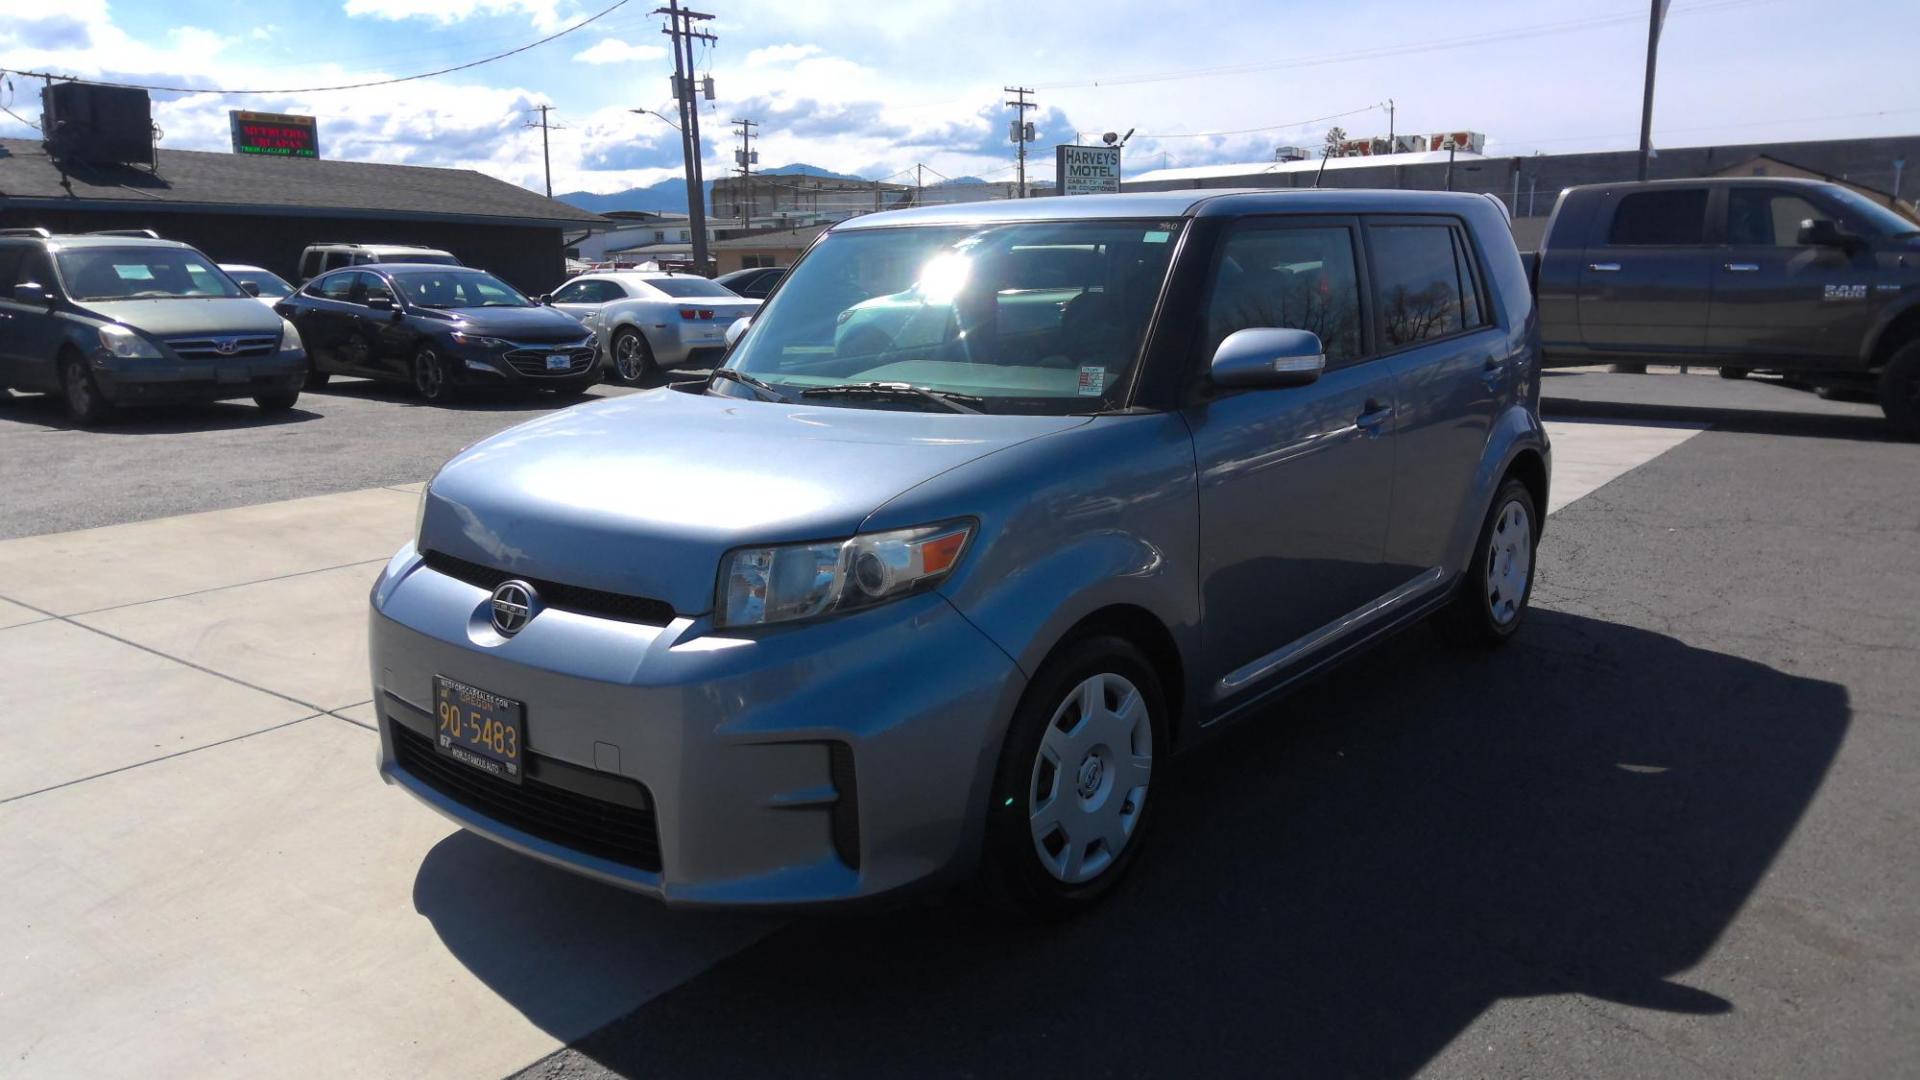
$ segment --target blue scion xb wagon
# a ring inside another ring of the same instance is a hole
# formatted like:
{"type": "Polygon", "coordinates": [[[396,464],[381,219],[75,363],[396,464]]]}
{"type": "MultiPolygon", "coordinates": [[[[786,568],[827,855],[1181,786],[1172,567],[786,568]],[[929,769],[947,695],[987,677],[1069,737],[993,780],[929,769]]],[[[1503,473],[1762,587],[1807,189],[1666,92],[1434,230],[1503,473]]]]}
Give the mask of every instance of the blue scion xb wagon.
{"type": "Polygon", "coordinates": [[[1433,614],[1458,638],[1498,644],[1523,621],[1547,495],[1550,448],[1538,414],[1539,333],[1527,281],[1500,207],[1482,196],[1387,191],[1185,191],[998,202],[873,214],[834,227],[793,267],[705,385],[641,393],[561,411],[478,443],[443,466],[423,495],[417,538],[394,557],[372,590],[371,661],[385,777],[465,827],[533,857],[683,905],[800,905],[860,899],[977,875],[991,893],[1037,915],[1068,914],[1105,894],[1139,856],[1168,757],[1241,716],[1275,721],[1274,695],[1394,630],[1433,614]]]}

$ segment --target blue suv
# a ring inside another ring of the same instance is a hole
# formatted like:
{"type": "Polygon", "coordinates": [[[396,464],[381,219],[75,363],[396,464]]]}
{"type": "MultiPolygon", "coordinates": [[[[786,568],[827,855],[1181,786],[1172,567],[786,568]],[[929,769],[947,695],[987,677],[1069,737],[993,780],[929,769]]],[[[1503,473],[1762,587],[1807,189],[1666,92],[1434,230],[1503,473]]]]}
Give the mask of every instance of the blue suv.
{"type": "Polygon", "coordinates": [[[730,356],[705,384],[642,393],[559,412],[479,443],[444,465],[424,493],[417,535],[382,572],[372,594],[371,656],[384,777],[469,829],[537,858],[675,903],[706,906],[803,905],[856,900],[973,876],[1011,905],[1042,916],[1067,915],[1099,899],[1139,860],[1167,759],[1388,633],[1434,615],[1455,639],[1498,645],[1523,625],[1547,497],[1550,446],[1539,417],[1539,331],[1525,274],[1500,206],[1480,196],[1386,191],[1190,191],[975,204],[865,215],[825,232],[751,321],[734,324],[730,356]]]}

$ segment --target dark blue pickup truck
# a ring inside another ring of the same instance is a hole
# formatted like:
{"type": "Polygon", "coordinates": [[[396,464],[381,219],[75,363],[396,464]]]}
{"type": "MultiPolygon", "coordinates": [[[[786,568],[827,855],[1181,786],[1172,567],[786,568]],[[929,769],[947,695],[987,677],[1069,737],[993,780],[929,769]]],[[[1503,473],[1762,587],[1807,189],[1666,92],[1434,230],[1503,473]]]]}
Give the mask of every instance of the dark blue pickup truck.
{"type": "Polygon", "coordinates": [[[1535,272],[1547,365],[1672,363],[1715,367],[1732,379],[1756,370],[1779,372],[1813,386],[1873,391],[1891,423],[1905,436],[1920,439],[1920,224],[1842,185],[1808,180],[1752,177],[1575,186],[1562,192],[1547,225],[1535,272]]]}

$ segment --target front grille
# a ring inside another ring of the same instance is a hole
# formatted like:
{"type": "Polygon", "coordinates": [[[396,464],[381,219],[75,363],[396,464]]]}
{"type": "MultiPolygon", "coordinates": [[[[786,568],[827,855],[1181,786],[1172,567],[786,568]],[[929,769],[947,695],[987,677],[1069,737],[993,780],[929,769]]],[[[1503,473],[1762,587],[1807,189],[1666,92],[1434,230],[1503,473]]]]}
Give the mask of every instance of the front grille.
{"type": "Polygon", "coordinates": [[[249,336],[201,336],[170,338],[165,341],[175,354],[183,359],[204,360],[240,359],[270,355],[276,352],[280,339],[278,335],[249,336]]]}
{"type": "Polygon", "coordinates": [[[429,738],[389,719],[397,764],[426,786],[486,818],[564,848],[656,874],[661,868],[657,823],[649,793],[639,783],[603,773],[592,774],[596,786],[621,791],[621,801],[599,798],[541,780],[541,772],[590,772],[534,756],[530,758],[527,777],[518,786],[436,753],[429,738]]]}
{"type": "Polygon", "coordinates": [[[513,349],[505,353],[504,357],[514,370],[522,375],[533,377],[563,377],[585,373],[593,363],[595,352],[593,346],[561,348],[525,347],[513,349]],[[546,367],[547,357],[556,353],[568,355],[570,365],[564,370],[551,370],[546,367]]]}
{"type": "Polygon", "coordinates": [[[604,618],[664,627],[676,616],[672,605],[662,600],[610,592],[527,577],[475,563],[429,549],[423,555],[424,564],[437,572],[489,591],[510,580],[524,580],[535,588],[542,603],[549,607],[604,618]]]}

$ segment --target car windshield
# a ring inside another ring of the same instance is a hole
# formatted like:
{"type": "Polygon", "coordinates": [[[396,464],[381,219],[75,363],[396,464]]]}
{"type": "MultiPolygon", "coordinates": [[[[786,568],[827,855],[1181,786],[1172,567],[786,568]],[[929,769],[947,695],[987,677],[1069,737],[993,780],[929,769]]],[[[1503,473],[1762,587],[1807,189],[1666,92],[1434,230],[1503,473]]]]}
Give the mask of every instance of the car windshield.
{"type": "Polygon", "coordinates": [[[738,299],[737,295],[713,281],[696,277],[679,278],[644,278],[644,284],[671,297],[680,298],[709,297],[738,299]]]}
{"type": "Polygon", "coordinates": [[[262,270],[228,270],[228,275],[242,285],[252,284],[258,288],[260,297],[276,298],[290,295],[293,290],[290,284],[272,273],[262,270]]]}
{"type": "Polygon", "coordinates": [[[1828,193],[1845,207],[1846,212],[1843,223],[1854,233],[1865,235],[1898,236],[1920,231],[1920,225],[1890,208],[1874,201],[1852,189],[1835,186],[1828,193]]]}
{"type": "MultiPolygon", "coordinates": [[[[1166,272],[1180,223],[1160,221],[1079,221],[966,226],[873,228],[830,233],[791,270],[727,365],[790,395],[844,384],[899,383],[978,400],[979,411],[1010,413],[1084,413],[1110,408],[1128,379],[1166,272]]],[[[920,396],[814,392],[808,401],[849,407],[940,408],[920,396]]],[[[730,381],[721,392],[741,392],[730,381]]]]}
{"type": "Polygon", "coordinates": [[[131,246],[127,247],[80,247],[64,249],[57,253],[60,272],[69,296],[76,301],[131,299],[244,297],[245,293],[213,263],[189,248],[131,246]]]}
{"type": "Polygon", "coordinates": [[[492,307],[531,307],[533,302],[512,287],[484,271],[468,270],[430,271],[410,270],[393,272],[391,277],[405,300],[415,306],[445,309],[458,309],[492,307]]]}

